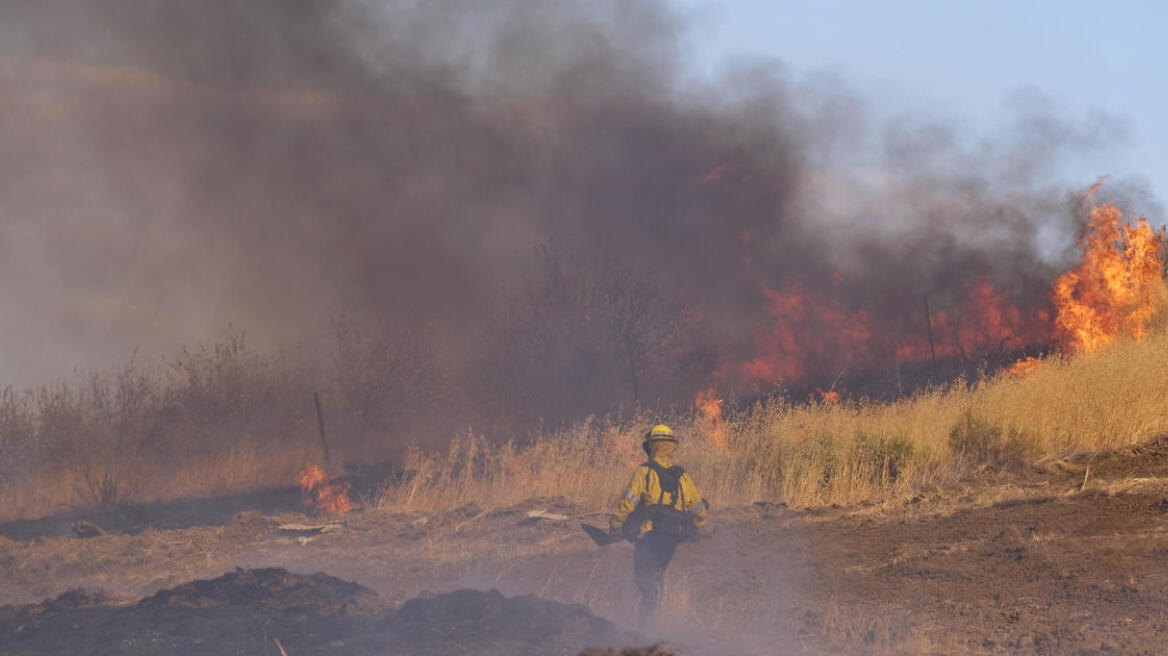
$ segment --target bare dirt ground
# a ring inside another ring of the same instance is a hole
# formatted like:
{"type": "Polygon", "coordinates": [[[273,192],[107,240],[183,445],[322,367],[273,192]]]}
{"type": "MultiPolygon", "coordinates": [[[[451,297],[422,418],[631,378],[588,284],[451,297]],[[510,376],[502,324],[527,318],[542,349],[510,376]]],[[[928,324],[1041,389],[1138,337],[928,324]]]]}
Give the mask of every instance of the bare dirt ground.
{"type": "Polygon", "coordinates": [[[224,523],[138,530],[87,538],[59,535],[60,523],[6,528],[21,539],[0,538],[0,605],[0,653],[278,653],[271,639],[280,638],[289,656],[323,653],[574,653],[583,647],[619,647],[665,639],[684,654],[854,653],[861,654],[1162,654],[1168,647],[1168,441],[1158,441],[1138,448],[1044,463],[1028,471],[881,505],[795,510],[766,504],[715,510],[709,537],[681,547],[668,575],[667,609],[656,627],[632,627],[636,595],[631,579],[631,546],[625,543],[599,549],[579,529],[580,522],[601,525],[605,517],[561,499],[534,499],[509,509],[472,506],[435,514],[364,511],[340,518],[338,531],[308,536],[277,528],[281,523],[320,521],[295,513],[241,511],[224,523]],[[284,568],[287,586],[231,602],[233,585],[260,574],[238,568],[284,568]],[[183,600],[182,584],[235,572],[203,605],[138,601],[164,590],[163,598],[183,600]],[[420,599],[432,602],[412,625],[399,614],[420,599]],[[473,618],[540,617],[538,622],[481,624],[473,618]],[[103,591],[69,595],[51,604],[40,603],[77,587],[103,591]],[[447,594],[459,589],[498,590],[503,596],[472,593],[447,594]],[[318,572],[329,575],[320,579],[295,578],[318,572]]]}

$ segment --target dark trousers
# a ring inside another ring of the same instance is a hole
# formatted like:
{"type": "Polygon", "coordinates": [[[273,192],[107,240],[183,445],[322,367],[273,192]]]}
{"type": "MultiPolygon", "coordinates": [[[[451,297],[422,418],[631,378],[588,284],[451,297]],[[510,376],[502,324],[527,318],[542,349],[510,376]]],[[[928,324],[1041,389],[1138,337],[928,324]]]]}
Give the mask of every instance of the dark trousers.
{"type": "Polygon", "coordinates": [[[675,537],[657,535],[650,533],[636,541],[634,551],[634,571],[636,585],[640,593],[640,603],[638,617],[641,624],[650,623],[656,618],[664,584],[664,575],[667,567],[673,556],[679,542],[675,537]]]}

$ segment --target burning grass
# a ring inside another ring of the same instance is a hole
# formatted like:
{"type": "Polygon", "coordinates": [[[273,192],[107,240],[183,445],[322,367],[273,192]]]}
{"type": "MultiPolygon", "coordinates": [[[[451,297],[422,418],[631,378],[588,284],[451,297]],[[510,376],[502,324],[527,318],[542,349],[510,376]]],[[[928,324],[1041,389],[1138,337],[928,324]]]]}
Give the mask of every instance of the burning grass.
{"type": "Polygon", "coordinates": [[[410,429],[412,414],[430,409],[421,396],[433,387],[422,373],[431,368],[427,362],[387,359],[387,353],[409,351],[407,346],[356,333],[351,322],[338,322],[332,367],[322,366],[317,358],[287,351],[259,353],[249,348],[242,334],[231,334],[215,344],[183,350],[175,360],[159,363],[131,363],[119,369],[88,374],[73,384],[61,384],[26,390],[0,389],[0,520],[32,518],[76,510],[110,509],[114,506],[237,493],[297,485],[299,474],[322,457],[313,398],[318,389],[325,395],[333,443],[340,459],[382,461],[394,458],[397,443],[383,436],[410,429]]]}
{"type": "MultiPolygon", "coordinates": [[[[1057,311],[1056,332],[1066,354],[1024,359],[999,374],[932,387],[891,403],[862,400],[842,401],[834,386],[810,402],[794,403],[779,397],[730,413],[713,388],[699,392],[691,412],[668,420],[687,437],[682,458],[709,498],[726,505],[762,500],[801,505],[877,501],[954,482],[969,474],[1017,469],[1031,461],[1077,450],[1099,450],[1129,445],[1168,431],[1161,400],[1168,397],[1168,381],[1161,373],[1168,364],[1168,335],[1163,322],[1168,290],[1164,280],[1163,235],[1142,219],[1126,223],[1115,205],[1092,206],[1082,241],[1082,261],[1055,281],[1051,297],[1057,311]]],[[[454,442],[445,456],[414,451],[408,455],[406,481],[386,490],[383,499],[389,507],[430,509],[473,500],[512,503],[531,496],[565,495],[595,505],[605,505],[640,459],[638,434],[661,418],[644,415],[629,423],[585,422],[568,431],[547,435],[521,451],[512,444],[493,450],[486,441],[472,436],[454,442]]],[[[786,331],[776,352],[760,349],[760,357],[773,364],[792,354],[815,355],[802,345],[822,342],[786,331]]],[[[866,322],[838,321],[840,312],[827,312],[816,325],[852,326],[847,344],[865,344],[870,336],[866,322]]],[[[987,290],[975,316],[1002,323],[1001,299],[987,290]]],[[[800,319],[805,303],[793,301],[776,306],[776,319],[800,319]]],[[[1012,328],[1003,335],[1022,335],[1012,328]]],[[[931,326],[929,352],[934,353],[931,326]]]]}
{"type": "MultiPolygon", "coordinates": [[[[1041,312],[1033,323],[1001,320],[1020,313],[987,287],[975,295],[973,318],[1007,328],[981,335],[1000,345],[1037,340],[1017,326],[1043,326],[1044,339],[1059,343],[1066,354],[1023,359],[1002,373],[930,387],[893,402],[846,398],[839,371],[830,385],[801,402],[778,396],[749,407],[722,399],[708,377],[725,382],[734,377],[664,367],[667,353],[647,345],[683,341],[683,333],[648,331],[643,316],[678,316],[681,308],[658,306],[648,289],[568,282],[562,269],[549,268],[551,301],[539,295],[520,315],[535,323],[499,323],[487,345],[486,376],[460,385],[418,334],[364,329],[351,320],[338,319],[331,370],[283,352],[262,356],[246,349],[242,336],[184,353],[163,367],[129,367],[84,379],[80,385],[0,392],[0,520],[38,516],[75,508],[96,508],[292,485],[317,458],[318,389],[327,395],[338,455],[334,475],[343,463],[396,461],[405,472],[380,494],[383,508],[445,509],[469,502],[509,505],[533,496],[565,496],[597,507],[606,506],[642,457],[639,434],[664,418],[685,436],[682,457],[709,498],[722,505],[764,500],[800,506],[880,500],[946,484],[974,472],[1002,472],[1051,455],[1129,445],[1168,430],[1161,403],[1168,395],[1168,341],[1163,310],[1168,301],[1162,256],[1164,235],[1142,219],[1127,222],[1112,204],[1090,208],[1081,262],[1054,281],[1051,297],[1056,314],[1053,326],[1041,312]],[[566,423],[578,407],[620,408],[618,382],[628,371],[634,403],[648,370],[680,385],[663,405],[689,394],[693,406],[669,418],[645,411],[629,419],[580,421],[572,428],[531,435],[541,412],[566,423]],[[568,310],[584,307],[607,318],[582,330],[568,310]],[[605,349],[619,354],[614,367],[588,368],[605,349]],[[470,430],[455,440],[440,439],[469,424],[485,427],[492,440],[470,430]],[[564,356],[561,366],[548,366],[538,344],[564,356]],[[592,349],[573,349],[598,334],[608,336],[592,349]],[[515,368],[519,355],[535,366],[515,368]],[[426,448],[405,449],[412,439],[426,448]]],[[[763,360],[786,372],[783,358],[826,359],[835,338],[817,341],[815,325],[854,327],[839,334],[856,349],[870,340],[869,324],[834,310],[808,313],[803,301],[788,300],[774,307],[779,337],[746,364],[747,371],[763,360]],[[807,321],[799,330],[778,330],[788,321],[807,321]]],[[[343,486],[320,470],[300,482],[312,509],[343,514],[351,502],[343,486]]],[[[946,335],[948,314],[929,312],[925,296],[929,359],[935,358],[934,334],[946,335]]],[[[953,352],[966,370],[989,365],[960,347],[953,352]]],[[[923,370],[927,366],[922,343],[902,353],[923,370]]],[[[898,354],[894,389],[902,389],[898,354]]],[[[852,354],[849,364],[875,362],[852,354]]],[[[941,375],[934,360],[930,377],[941,375]]]]}
{"type": "MultiPolygon", "coordinates": [[[[1077,356],[1053,356],[976,381],[956,381],[889,404],[860,400],[792,402],[779,396],[746,408],[708,396],[697,407],[667,419],[682,436],[681,459],[714,505],[732,505],[764,500],[798,506],[887,500],[946,485],[972,474],[992,474],[1069,452],[1123,447],[1168,431],[1162,400],[1168,397],[1168,332],[1161,327],[1141,341],[1122,340],[1077,356]]],[[[74,448],[0,487],[0,505],[6,518],[32,517],[71,508],[87,508],[236,492],[297,483],[297,474],[319,457],[312,415],[305,413],[292,431],[300,440],[259,432],[253,428],[275,420],[257,400],[249,415],[236,415],[245,437],[183,446],[168,460],[147,447],[128,452],[116,440],[84,442],[85,418],[95,401],[61,394],[45,397],[40,411],[64,431],[56,445],[74,448]]],[[[473,502],[491,506],[510,505],[534,496],[563,496],[598,509],[606,509],[642,456],[639,436],[662,416],[644,412],[628,421],[589,420],[526,442],[495,443],[468,431],[440,451],[412,447],[401,459],[403,476],[383,489],[376,505],[387,510],[438,510],[473,502]]],[[[10,427],[27,420],[10,394],[3,409],[10,427]]],[[[178,440],[191,425],[174,420],[168,440],[178,440]]],[[[292,401],[275,395],[271,403],[292,401]]]]}
{"type": "MultiPolygon", "coordinates": [[[[735,505],[764,500],[799,506],[886,500],[953,483],[973,474],[991,475],[1043,459],[1076,451],[1110,449],[1135,444],[1168,431],[1162,400],[1168,397],[1168,332],[1161,330],[1144,340],[1117,342],[1094,352],[1071,357],[1050,356],[1018,374],[1007,371],[975,382],[959,381],[895,402],[790,403],[780,397],[729,413],[715,421],[701,411],[671,418],[682,437],[681,459],[714,505],[735,505]]],[[[404,482],[384,489],[379,506],[392,510],[431,510],[456,507],[469,502],[505,506],[533,496],[564,496],[597,508],[606,508],[641,459],[640,434],[659,418],[645,415],[625,424],[595,420],[549,435],[522,449],[510,443],[498,448],[471,434],[454,441],[445,453],[409,452],[404,482]]]]}
{"type": "Polygon", "coordinates": [[[303,492],[305,506],[313,513],[342,515],[353,509],[355,505],[350,496],[350,483],[346,481],[331,481],[324,470],[316,465],[311,465],[300,473],[298,480],[303,492]]]}

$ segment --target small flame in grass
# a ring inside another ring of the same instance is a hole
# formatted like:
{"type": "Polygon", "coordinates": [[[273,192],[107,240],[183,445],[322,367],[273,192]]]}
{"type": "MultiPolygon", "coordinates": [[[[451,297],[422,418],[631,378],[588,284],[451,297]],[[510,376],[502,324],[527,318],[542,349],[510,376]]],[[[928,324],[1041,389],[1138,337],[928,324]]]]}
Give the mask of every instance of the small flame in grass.
{"type": "Polygon", "coordinates": [[[694,403],[695,407],[708,423],[708,429],[705,433],[712,444],[724,453],[728,452],[728,448],[725,430],[723,423],[723,400],[717,397],[716,389],[712,387],[698,393],[694,403]]]}
{"type": "Polygon", "coordinates": [[[299,475],[299,482],[302,488],[306,507],[317,514],[329,514],[342,515],[352,510],[356,506],[349,496],[350,484],[346,481],[330,481],[325,471],[317,465],[310,465],[299,475]]]}
{"type": "Polygon", "coordinates": [[[1012,375],[1023,375],[1032,372],[1040,365],[1042,361],[1035,357],[1026,357],[1015,362],[1006,372],[1012,375]]]}
{"type": "Polygon", "coordinates": [[[1164,235],[1163,229],[1155,231],[1142,216],[1133,224],[1123,224],[1121,212],[1112,203],[1090,208],[1087,230],[1081,241],[1083,252],[1080,264],[1059,277],[1054,283],[1052,298],[1057,311],[1056,322],[1057,336],[1062,347],[1071,352],[1090,352],[1108,344],[1118,337],[1142,338],[1148,333],[1151,322],[1165,297],[1165,282],[1161,253],[1164,235]]]}
{"type": "Polygon", "coordinates": [[[714,183],[719,182],[736,173],[737,169],[733,164],[719,164],[695,181],[699,185],[708,185],[714,183]]]}
{"type": "Polygon", "coordinates": [[[820,397],[820,400],[823,406],[828,407],[836,406],[841,399],[841,393],[834,390],[825,391],[821,389],[816,389],[817,392],[820,397]]]}

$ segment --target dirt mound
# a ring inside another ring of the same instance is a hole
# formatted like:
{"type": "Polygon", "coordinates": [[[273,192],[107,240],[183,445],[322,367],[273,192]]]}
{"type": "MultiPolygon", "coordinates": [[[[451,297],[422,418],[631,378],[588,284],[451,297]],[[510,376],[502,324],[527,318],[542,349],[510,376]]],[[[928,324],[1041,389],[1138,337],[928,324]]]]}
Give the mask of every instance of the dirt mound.
{"type": "MultiPolygon", "coordinates": [[[[65,612],[94,607],[115,605],[118,601],[103,590],[86,588],[77,588],[69,590],[55,598],[38,603],[21,607],[17,611],[20,617],[25,620],[31,620],[46,614],[65,612]]],[[[10,607],[6,607],[7,610],[17,610],[10,607]]]]}
{"type": "MultiPolygon", "coordinates": [[[[387,609],[383,598],[365,587],[322,574],[300,575],[275,568],[250,570],[240,569],[212,580],[196,581],[165,590],[131,605],[119,604],[101,591],[75,590],[40,604],[0,608],[0,652],[6,655],[112,653],[130,656],[149,654],[219,655],[226,653],[276,653],[275,639],[294,656],[318,654],[400,656],[431,656],[460,654],[536,656],[574,654],[588,646],[634,643],[640,639],[591,614],[585,606],[545,601],[532,596],[506,597],[495,591],[462,590],[410,600],[397,609],[387,609]],[[102,645],[102,651],[93,652],[93,645],[102,645]]],[[[640,653],[664,656],[666,652],[648,652],[640,653]]]]}
{"type": "Polygon", "coordinates": [[[669,649],[661,645],[654,645],[649,647],[624,649],[620,651],[609,649],[587,649],[581,652],[579,656],[678,656],[677,652],[669,649]]]}
{"type": "Polygon", "coordinates": [[[199,580],[160,592],[139,602],[137,606],[143,609],[163,608],[207,608],[231,606],[255,606],[272,612],[295,612],[319,615],[331,615],[344,613],[371,614],[385,609],[385,603],[378,594],[358,584],[345,581],[323,574],[299,575],[277,568],[240,569],[212,580],[199,580]]]}
{"type": "Polygon", "coordinates": [[[1054,479],[1070,483],[1081,481],[1085,482],[1095,479],[1114,479],[1158,477],[1168,477],[1168,436],[1162,436],[1137,445],[1118,449],[1093,452],[1078,453],[1066,458],[1040,463],[1037,467],[1038,471],[1054,479]]]}
{"type": "Polygon", "coordinates": [[[471,645],[478,639],[498,645],[515,641],[516,653],[520,653],[524,643],[541,644],[551,648],[547,653],[559,652],[567,648],[593,643],[606,643],[620,638],[622,634],[612,623],[591,614],[586,607],[577,604],[567,605],[542,600],[530,595],[507,598],[496,591],[487,592],[465,589],[434,597],[414,599],[406,602],[394,616],[394,623],[406,634],[416,636],[422,645],[439,641],[471,645]]]}

